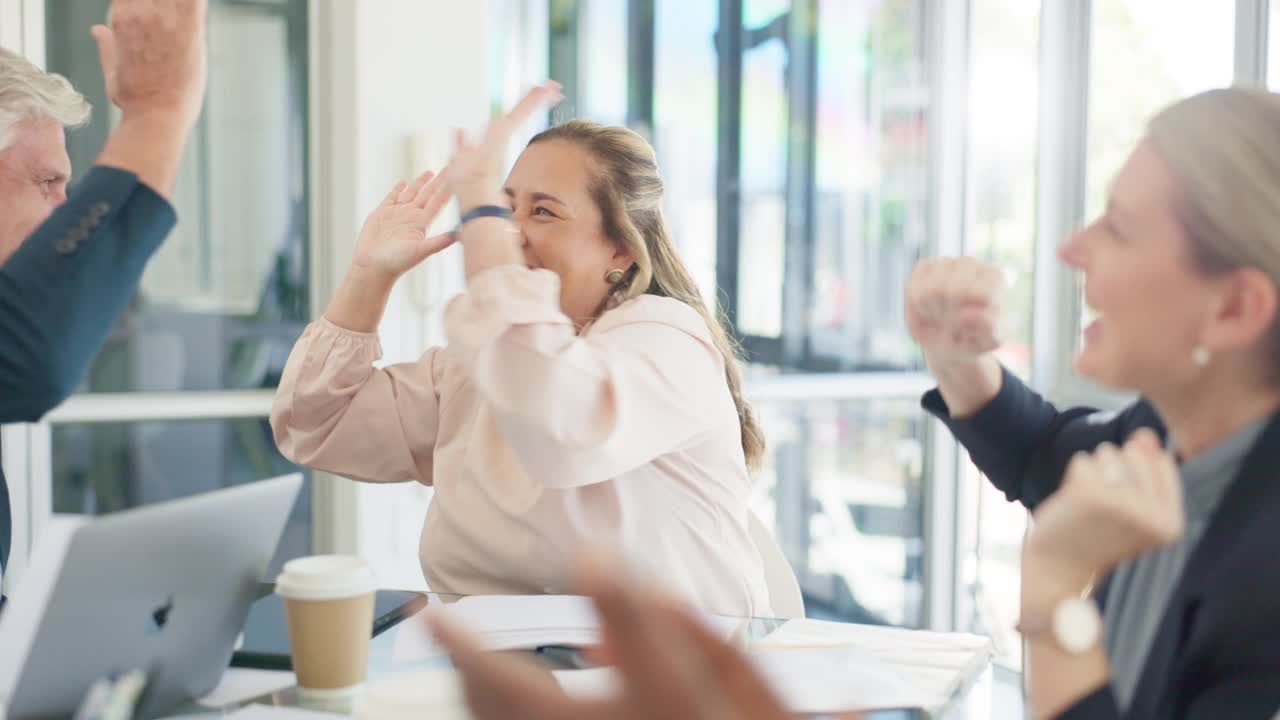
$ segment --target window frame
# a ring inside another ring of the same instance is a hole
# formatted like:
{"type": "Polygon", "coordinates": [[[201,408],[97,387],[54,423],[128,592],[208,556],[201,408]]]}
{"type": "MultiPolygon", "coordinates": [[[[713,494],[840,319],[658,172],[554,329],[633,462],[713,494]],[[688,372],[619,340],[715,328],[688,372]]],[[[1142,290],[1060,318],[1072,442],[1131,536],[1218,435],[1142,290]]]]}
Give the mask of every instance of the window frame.
{"type": "MultiPolygon", "coordinates": [[[[4,589],[11,592],[24,575],[34,541],[53,517],[53,464],[52,431],[55,424],[179,420],[265,419],[269,415],[275,389],[164,392],[75,393],[38,422],[5,425],[0,430],[4,450],[3,465],[10,491],[13,536],[9,567],[4,568],[4,589]]],[[[312,52],[336,21],[324,1],[307,0],[305,22],[297,23],[300,32],[290,34],[291,52],[299,42],[303,50],[304,105],[307,115],[305,154],[302,160],[309,196],[307,214],[310,231],[306,235],[310,288],[310,314],[316,317],[333,284],[327,266],[326,220],[322,214],[329,203],[318,202],[320,188],[332,183],[327,150],[332,146],[335,122],[331,113],[320,110],[333,99],[319,90],[320,63],[333,63],[329,53],[312,52]]],[[[0,0],[0,44],[13,48],[42,67],[46,66],[45,0],[0,0]],[[19,19],[21,26],[15,31],[10,21],[19,19]]],[[[350,525],[339,484],[314,472],[312,487],[312,545],[315,552],[331,551],[343,529],[350,525]]],[[[223,0],[233,5],[246,0],[223,0]]],[[[262,3],[246,3],[261,9],[262,3]]]]}

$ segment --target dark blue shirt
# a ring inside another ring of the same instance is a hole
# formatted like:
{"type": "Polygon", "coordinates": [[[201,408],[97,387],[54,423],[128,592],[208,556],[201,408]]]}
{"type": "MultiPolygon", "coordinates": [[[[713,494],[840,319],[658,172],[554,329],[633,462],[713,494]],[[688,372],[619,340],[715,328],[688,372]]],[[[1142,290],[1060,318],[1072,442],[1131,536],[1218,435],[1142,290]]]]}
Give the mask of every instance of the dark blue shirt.
{"type": "MultiPolygon", "coordinates": [[[[176,213],[169,203],[128,171],[96,165],[70,192],[66,203],[54,211],[0,268],[0,423],[37,421],[75,390],[136,290],[146,263],[176,223],[176,213]]],[[[7,565],[12,536],[8,488],[0,467],[0,567],[7,565]]]]}

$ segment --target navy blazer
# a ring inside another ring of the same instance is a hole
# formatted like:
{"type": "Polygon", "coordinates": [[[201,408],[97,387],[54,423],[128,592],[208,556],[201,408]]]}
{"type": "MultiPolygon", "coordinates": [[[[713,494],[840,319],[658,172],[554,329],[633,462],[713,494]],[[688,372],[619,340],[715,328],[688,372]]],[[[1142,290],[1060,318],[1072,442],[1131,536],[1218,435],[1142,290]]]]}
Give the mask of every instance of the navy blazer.
{"type": "MultiPolygon", "coordinates": [[[[1275,415],[1256,442],[1190,556],[1159,625],[1130,709],[1122,714],[1109,684],[1083,698],[1060,717],[1099,719],[1234,718],[1271,720],[1280,706],[1280,414],[1275,415]]],[[[1148,402],[1140,401],[1117,413],[1098,413],[1085,407],[1059,411],[1006,371],[1001,391],[991,403],[970,418],[954,420],[936,389],[925,395],[922,405],[948,426],[976,464],[1007,497],[1032,509],[1056,490],[1072,454],[1109,442],[1120,444],[1139,428],[1150,428],[1167,439],[1164,425],[1148,402]]],[[[1106,579],[1095,596],[1100,605],[1105,604],[1106,579]]]]}
{"type": "MultiPolygon", "coordinates": [[[[96,165],[71,191],[66,202],[52,213],[0,268],[0,423],[36,421],[74,391],[136,290],[145,265],[177,221],[172,205],[128,171],[96,165]]],[[[7,565],[11,539],[11,522],[8,490],[0,467],[0,563],[7,565]]]]}

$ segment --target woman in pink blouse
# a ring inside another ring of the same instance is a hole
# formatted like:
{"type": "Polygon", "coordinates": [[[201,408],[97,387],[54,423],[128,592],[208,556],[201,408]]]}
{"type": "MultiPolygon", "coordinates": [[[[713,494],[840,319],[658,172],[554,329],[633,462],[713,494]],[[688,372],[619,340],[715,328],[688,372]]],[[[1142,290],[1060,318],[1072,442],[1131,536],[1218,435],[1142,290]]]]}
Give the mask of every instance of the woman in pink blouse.
{"type": "Polygon", "coordinates": [[[733,347],[678,257],[660,209],[662,186],[652,149],[631,130],[576,121],[547,130],[532,139],[503,183],[501,171],[505,146],[519,124],[560,95],[555,84],[535,89],[474,146],[460,134],[457,154],[441,176],[399,185],[365,222],[349,272],[322,318],[307,328],[289,358],[270,418],[280,450],[295,462],[369,482],[418,481],[436,488],[419,542],[423,572],[433,591],[470,594],[565,592],[568,561],[586,542],[620,548],[657,583],[709,610],[732,614],[769,614],[762,561],[748,533],[749,467],[759,461],[765,441],[743,397],[733,347]],[[417,362],[374,368],[381,351],[375,331],[395,280],[456,238],[463,246],[468,289],[445,309],[446,346],[429,349],[417,362]],[[464,218],[457,233],[429,239],[424,230],[452,193],[464,218]]]}

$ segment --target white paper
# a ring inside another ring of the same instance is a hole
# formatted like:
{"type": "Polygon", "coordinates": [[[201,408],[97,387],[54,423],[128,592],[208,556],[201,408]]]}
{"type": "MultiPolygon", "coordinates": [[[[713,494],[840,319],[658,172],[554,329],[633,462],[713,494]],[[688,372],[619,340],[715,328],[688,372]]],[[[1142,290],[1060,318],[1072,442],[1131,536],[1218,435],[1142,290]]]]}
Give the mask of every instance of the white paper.
{"type": "Polygon", "coordinates": [[[349,716],[291,707],[264,705],[248,705],[224,716],[224,720],[349,720],[349,716]]]}
{"type": "MultiPolygon", "coordinates": [[[[915,669],[882,661],[851,646],[830,644],[816,647],[763,646],[750,652],[751,661],[787,709],[797,714],[820,714],[898,708],[921,708],[932,712],[946,704],[953,693],[948,690],[957,678],[957,671],[932,668],[915,669]]],[[[583,699],[596,700],[614,697],[622,690],[622,678],[614,668],[593,668],[582,670],[565,670],[552,672],[563,688],[571,696],[583,699]]]]}
{"type": "MultiPolygon", "coordinates": [[[[771,635],[752,644],[752,654],[762,658],[770,653],[803,650],[808,652],[794,660],[794,667],[807,666],[808,672],[792,674],[787,662],[778,660],[780,667],[770,670],[775,680],[797,687],[811,686],[812,697],[832,702],[854,700],[857,704],[843,710],[899,707],[918,708],[933,712],[945,705],[965,683],[977,676],[990,660],[991,646],[988,638],[965,633],[946,633],[800,619],[789,621],[771,635]],[[817,688],[818,677],[827,668],[836,668],[841,676],[820,681],[849,689],[849,697],[841,698],[817,688]],[[897,681],[891,683],[884,671],[897,681]]],[[[834,707],[797,710],[809,712],[835,712],[834,707]]]]}
{"type": "Polygon", "coordinates": [[[583,669],[553,671],[553,675],[567,694],[576,698],[587,700],[596,700],[614,697],[621,690],[621,677],[613,667],[600,667],[583,669]]]}
{"type": "MultiPolygon", "coordinates": [[[[990,639],[963,633],[944,633],[801,619],[788,621],[767,637],[755,640],[747,646],[752,660],[792,712],[821,713],[894,708],[920,708],[932,713],[940,709],[990,662],[990,639]]],[[[446,607],[453,621],[479,635],[485,646],[495,649],[533,648],[545,645],[590,646],[599,640],[598,620],[588,599],[576,596],[472,596],[446,607]]],[[[556,671],[555,675],[568,693],[584,697],[606,697],[620,689],[620,678],[612,668],[556,671]]],[[[393,655],[404,662],[444,654],[424,630],[407,628],[398,633],[393,655]]],[[[705,615],[707,622],[726,638],[743,626],[741,620],[705,615]]]]}
{"type": "MultiPolygon", "coordinates": [[[[598,644],[599,638],[598,622],[589,600],[580,596],[467,596],[440,609],[452,622],[477,634],[486,647],[493,650],[528,649],[550,645],[582,647],[598,644]]],[[[408,662],[444,655],[444,649],[436,644],[425,629],[405,628],[396,635],[392,654],[395,661],[408,662]]]]}
{"type": "MultiPolygon", "coordinates": [[[[583,596],[559,595],[492,595],[465,597],[454,603],[440,607],[442,612],[455,623],[478,635],[485,647],[494,650],[530,649],[546,646],[587,647],[599,644],[600,638],[599,621],[591,601],[583,596]]],[[[444,654],[444,650],[433,641],[428,632],[405,628],[397,634],[393,645],[392,658],[399,662],[409,662],[426,659],[444,654]]],[[[717,633],[727,637],[740,626],[741,621],[709,615],[703,617],[717,633]]]]}
{"type": "Polygon", "coordinates": [[[286,671],[239,668],[229,668],[224,674],[218,686],[210,693],[198,701],[201,706],[212,708],[218,708],[248,701],[276,691],[291,687],[297,683],[294,673],[286,671]]]}
{"type": "Polygon", "coordinates": [[[900,669],[881,661],[850,646],[829,646],[813,648],[764,648],[751,653],[751,658],[787,709],[795,713],[834,713],[857,710],[928,707],[938,704],[938,698],[929,694],[928,690],[908,684],[900,669]]]}

